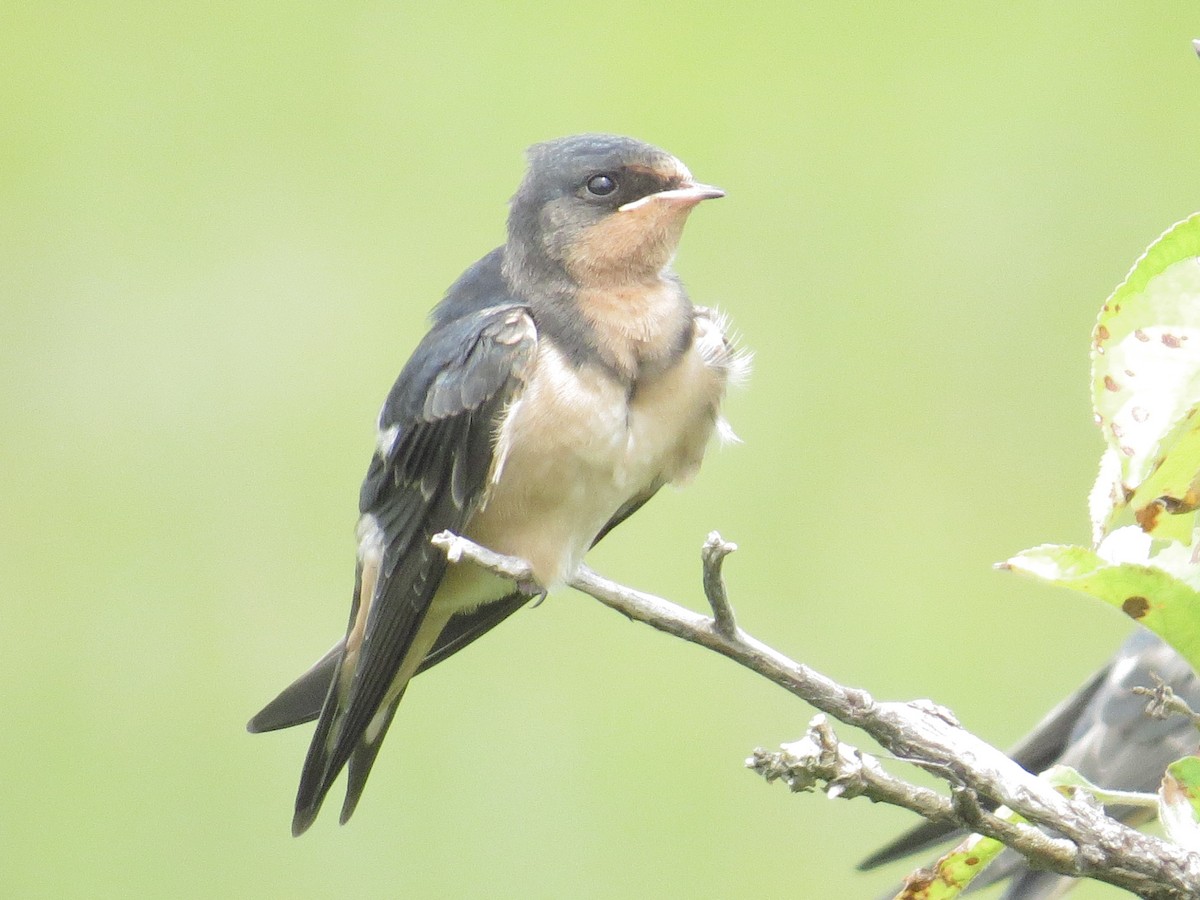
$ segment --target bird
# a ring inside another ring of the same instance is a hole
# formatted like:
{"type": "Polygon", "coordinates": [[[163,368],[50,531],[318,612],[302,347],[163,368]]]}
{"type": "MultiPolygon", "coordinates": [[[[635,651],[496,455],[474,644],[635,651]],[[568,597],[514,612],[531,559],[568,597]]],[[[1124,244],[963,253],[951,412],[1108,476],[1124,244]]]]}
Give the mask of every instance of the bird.
{"type": "Polygon", "coordinates": [[[308,830],[341,770],[348,770],[341,822],[351,817],[410,678],[447,658],[573,574],[587,550],[668,484],[683,484],[695,474],[713,437],[736,440],[720,412],[728,385],[742,378],[749,361],[729,336],[723,315],[692,303],[672,265],[685,222],[699,203],[724,196],[723,190],[697,181],[679,158],[629,136],[590,133],[551,140],[529,147],[527,171],[510,201],[506,242],[467,268],[431,312],[431,327],[405,364],[378,416],[376,443],[360,493],[355,581],[345,637],[249,721],[248,731],[264,732],[318,720],[300,776],[291,831],[297,836],[308,830]],[[525,584],[506,581],[468,564],[451,564],[429,539],[445,529],[530,564],[533,578],[525,584]]]}
{"type": "MultiPolygon", "coordinates": [[[[1139,627],[1100,670],[1046,715],[1036,727],[1010,751],[1011,758],[1035,774],[1057,764],[1072,767],[1091,782],[1106,789],[1155,793],[1169,763],[1196,752],[1200,738],[1190,720],[1178,714],[1159,719],[1146,713],[1147,698],[1133,692],[1134,687],[1153,688],[1159,679],[1194,709],[1200,709],[1200,679],[1185,658],[1151,632],[1139,627]]],[[[969,891],[1007,880],[1003,900],[1047,900],[1063,896],[1079,883],[1079,879],[1029,868],[1020,854],[1007,849],[972,882],[969,891]]],[[[943,823],[926,822],[910,830],[861,861],[858,868],[867,870],[966,835],[943,823]]],[[[1110,807],[1109,813],[1134,828],[1148,821],[1148,811],[1132,807],[1110,807]]]]}

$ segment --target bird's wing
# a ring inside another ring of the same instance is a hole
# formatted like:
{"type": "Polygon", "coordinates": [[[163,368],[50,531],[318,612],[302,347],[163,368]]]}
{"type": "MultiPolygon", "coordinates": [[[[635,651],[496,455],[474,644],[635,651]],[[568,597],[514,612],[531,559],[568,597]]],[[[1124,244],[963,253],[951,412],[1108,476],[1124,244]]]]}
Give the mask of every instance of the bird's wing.
{"type": "MultiPolygon", "coordinates": [[[[290,727],[312,721],[318,717],[345,646],[343,638],[320,659],[250,720],[246,728],[253,733],[266,732],[290,727]]],[[[515,592],[496,601],[485,604],[473,610],[461,612],[452,617],[417,670],[418,674],[445,660],[497,625],[531,599],[525,593],[515,592]]],[[[662,486],[657,484],[624,505],[603,528],[591,544],[596,545],[613,529],[642,507],[662,486]]]]}
{"type": "Polygon", "coordinates": [[[591,547],[595,546],[615,528],[635,513],[651,499],[661,488],[665,482],[660,481],[653,484],[648,488],[625,503],[602,528],[592,542],[591,547]]]}
{"type": "MultiPolygon", "coordinates": [[[[362,742],[377,746],[403,685],[394,685],[446,570],[445,554],[430,544],[430,537],[445,529],[459,531],[485,496],[496,460],[494,438],[503,415],[525,382],[536,354],[537,332],[525,307],[511,305],[488,308],[435,324],[401,374],[380,415],[381,450],[373,458],[360,495],[360,557],[347,636],[332,675],[301,778],[293,829],[298,834],[308,827],[332,783],[362,742]]],[[[364,772],[352,780],[362,785],[364,772]]]]}
{"type": "MultiPolygon", "coordinates": [[[[260,733],[287,728],[313,721],[318,718],[345,647],[344,637],[315,663],[250,720],[246,729],[252,733],[260,733]]],[[[446,659],[498,624],[530,600],[527,594],[515,592],[498,600],[453,616],[440,634],[418,669],[419,673],[446,659]]]]}
{"type": "MultiPolygon", "coordinates": [[[[1112,666],[1112,661],[1092,676],[1087,683],[1052,710],[1027,737],[1009,751],[1010,757],[1030,771],[1036,773],[1043,771],[1055,763],[1066,747],[1071,734],[1084,711],[1108,676],[1112,666]]],[[[860,870],[869,870],[940,844],[961,833],[954,825],[943,822],[923,821],[874,852],[857,865],[860,870]]],[[[990,809],[996,805],[985,801],[985,806],[990,809]]]]}
{"type": "MultiPolygon", "coordinates": [[[[1133,687],[1152,687],[1156,675],[1191,705],[1200,704],[1200,680],[1181,656],[1149,631],[1138,629],[1099,672],[1047,715],[1037,727],[1009,753],[1013,759],[1035,774],[1057,763],[1073,767],[1092,782],[1109,789],[1131,791],[1154,791],[1168,763],[1196,751],[1197,739],[1194,729],[1184,717],[1152,718],[1145,712],[1146,699],[1133,693],[1133,687]]],[[[971,885],[976,889],[1006,879],[1013,879],[1005,893],[1004,900],[1046,900],[1057,895],[1071,880],[1050,873],[1030,871],[1020,856],[1008,850],[971,885]]],[[[865,870],[906,856],[962,834],[942,825],[924,822],[870,856],[859,865],[865,870]]],[[[1109,810],[1116,818],[1138,825],[1140,812],[1132,807],[1115,807],[1109,810]]]]}
{"type": "Polygon", "coordinates": [[[318,716],[328,694],[330,685],[345,648],[344,637],[306,671],[282,691],[248,722],[247,730],[252,733],[260,733],[291,727],[315,720],[318,716]]]}

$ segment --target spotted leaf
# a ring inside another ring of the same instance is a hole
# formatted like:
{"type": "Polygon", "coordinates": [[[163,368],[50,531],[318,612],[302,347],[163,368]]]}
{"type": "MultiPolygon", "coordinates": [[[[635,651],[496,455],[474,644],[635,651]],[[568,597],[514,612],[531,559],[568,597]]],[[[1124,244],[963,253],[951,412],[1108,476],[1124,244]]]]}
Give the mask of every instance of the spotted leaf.
{"type": "MultiPolygon", "coordinates": [[[[1145,561],[1135,561],[1077,546],[1045,545],[1025,551],[1000,564],[1001,568],[1013,570],[1093,596],[1119,609],[1166,640],[1195,668],[1200,667],[1200,567],[1191,561],[1189,549],[1174,543],[1155,556],[1146,555],[1145,561]]],[[[1114,532],[1114,537],[1137,529],[1129,528],[1114,532]]]]}
{"type": "Polygon", "coordinates": [[[1168,531],[1170,516],[1194,511],[1195,476],[1200,472],[1200,440],[1193,417],[1200,402],[1200,213],[1172,227],[1147,250],[1103,306],[1092,338],[1092,391],[1096,420],[1120,467],[1104,466],[1092,496],[1113,500],[1112,505],[1092,503],[1093,526],[1099,534],[1110,528],[1115,513],[1128,504],[1147,533],[1178,538],[1181,531],[1190,534],[1192,516],[1187,516],[1183,527],[1168,531]]]}
{"type": "Polygon", "coordinates": [[[1194,852],[1200,851],[1200,757],[1189,756],[1172,763],[1166,770],[1159,792],[1159,815],[1167,836],[1176,843],[1194,852]]]}

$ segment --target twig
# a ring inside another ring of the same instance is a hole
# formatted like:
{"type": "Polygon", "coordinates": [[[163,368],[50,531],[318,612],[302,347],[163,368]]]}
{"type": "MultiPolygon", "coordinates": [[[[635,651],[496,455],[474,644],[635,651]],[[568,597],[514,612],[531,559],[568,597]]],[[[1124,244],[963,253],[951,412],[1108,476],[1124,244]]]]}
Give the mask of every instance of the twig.
{"type": "Polygon", "coordinates": [[[983,809],[968,789],[956,790],[956,800],[949,799],[929,789],[911,784],[887,773],[876,758],[840,741],[823,713],[810,720],[807,735],[799,741],[784,745],[778,753],[757,748],[745,764],[769,781],[780,779],[793,791],[814,790],[819,781],[825,783],[827,796],[849,798],[860,796],[908,809],[931,821],[945,821],[1002,839],[1006,844],[1057,862],[1066,869],[1074,866],[1075,848],[1069,841],[1053,838],[1038,830],[1013,824],[983,809]]]}
{"type": "Polygon", "coordinates": [[[1147,714],[1158,719],[1164,719],[1174,715],[1180,715],[1189,720],[1194,727],[1200,730],[1200,714],[1193,710],[1185,700],[1177,695],[1171,687],[1156,674],[1152,672],[1151,676],[1155,686],[1151,688],[1135,686],[1131,689],[1134,694],[1150,697],[1146,710],[1147,714]]]}
{"type": "MultiPolygon", "coordinates": [[[[1069,799],[960,726],[948,710],[927,701],[877,702],[865,691],[843,686],[810,668],[792,660],[734,627],[728,632],[714,620],[666,600],[607,580],[584,565],[567,583],[630,618],[727,656],[842,722],[863,729],[890,752],[950,782],[1006,806],[1033,823],[1055,829],[1066,840],[1038,838],[1033,828],[999,821],[980,810],[978,822],[945,800],[929,809],[939,818],[948,818],[1019,849],[1034,865],[1072,876],[1086,875],[1155,900],[1178,900],[1200,896],[1200,857],[1176,845],[1130,829],[1084,801],[1069,799]]],[[[518,581],[529,578],[529,567],[519,560],[499,556],[464,539],[443,533],[433,540],[456,559],[467,559],[501,576],[518,581]]],[[[861,761],[847,769],[830,769],[844,796],[893,783],[866,775],[861,761]]],[[[934,803],[921,789],[907,786],[922,803],[934,803]]],[[[726,603],[722,590],[713,606],[715,616],[726,603]]],[[[841,764],[844,754],[821,751],[841,764]]],[[[897,798],[880,793],[878,798],[894,803],[897,798]]],[[[849,747],[850,757],[861,760],[863,756],[849,747]]]]}
{"type": "Polygon", "coordinates": [[[515,582],[527,582],[533,579],[533,568],[525,561],[515,557],[504,556],[487,549],[449,531],[442,531],[432,537],[429,542],[444,552],[449,562],[458,563],[465,557],[478,566],[515,582]]]}
{"type": "Polygon", "coordinates": [[[815,790],[823,781],[827,796],[850,798],[860,796],[908,809],[931,821],[952,823],[956,826],[993,837],[1025,855],[1069,874],[1078,874],[1076,848],[1071,842],[1050,836],[1040,830],[1008,821],[981,807],[975,792],[968,788],[957,788],[950,799],[929,789],[911,784],[887,773],[876,758],[840,741],[823,713],[811,719],[805,737],[774,752],[757,748],[745,764],[769,781],[782,780],[793,792],[815,790]]]}
{"type": "Polygon", "coordinates": [[[733,610],[729,602],[722,572],[724,558],[737,549],[737,545],[723,540],[718,532],[712,531],[702,548],[703,586],[706,597],[713,611],[715,627],[721,635],[731,639],[736,635],[737,626],[733,610]]]}

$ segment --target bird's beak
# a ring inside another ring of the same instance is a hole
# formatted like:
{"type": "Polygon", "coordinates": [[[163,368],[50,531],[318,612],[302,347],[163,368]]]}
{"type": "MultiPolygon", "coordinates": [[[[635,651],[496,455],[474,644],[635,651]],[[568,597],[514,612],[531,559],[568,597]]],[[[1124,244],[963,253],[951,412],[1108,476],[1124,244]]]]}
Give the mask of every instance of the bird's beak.
{"type": "Polygon", "coordinates": [[[637,209],[651,203],[664,202],[673,205],[686,206],[690,207],[704,200],[719,198],[725,196],[725,192],[721,189],[713,186],[697,183],[690,183],[681,187],[654,193],[618,207],[618,211],[625,212],[637,209]]]}

